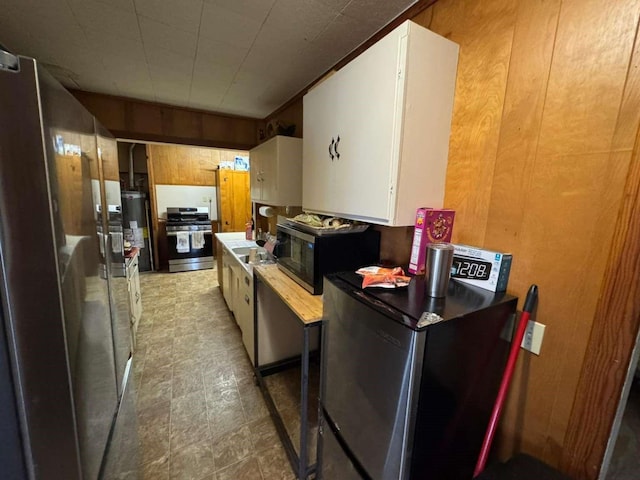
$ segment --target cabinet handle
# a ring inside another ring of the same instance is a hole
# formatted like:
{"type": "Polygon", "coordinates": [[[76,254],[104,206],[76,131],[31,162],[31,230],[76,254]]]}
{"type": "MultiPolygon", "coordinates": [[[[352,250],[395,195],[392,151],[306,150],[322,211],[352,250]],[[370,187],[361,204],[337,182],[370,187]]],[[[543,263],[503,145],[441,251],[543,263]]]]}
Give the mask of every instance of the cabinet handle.
{"type": "Polygon", "coordinates": [[[248,277],[245,277],[244,280],[246,285],[249,285],[250,281],[248,277]]]}
{"type": "Polygon", "coordinates": [[[245,294],[245,298],[244,298],[246,303],[248,304],[250,303],[250,299],[248,295],[245,294]]]}
{"type": "Polygon", "coordinates": [[[335,143],[334,148],[335,155],[338,160],[340,157],[340,155],[338,151],[338,145],[340,141],[340,137],[338,134],[338,136],[335,143]]]}
{"type": "Polygon", "coordinates": [[[331,144],[329,145],[328,152],[329,150],[329,155],[332,161],[333,161],[334,157],[334,154],[332,152],[332,148],[334,144],[334,140],[332,137],[331,144]]]}

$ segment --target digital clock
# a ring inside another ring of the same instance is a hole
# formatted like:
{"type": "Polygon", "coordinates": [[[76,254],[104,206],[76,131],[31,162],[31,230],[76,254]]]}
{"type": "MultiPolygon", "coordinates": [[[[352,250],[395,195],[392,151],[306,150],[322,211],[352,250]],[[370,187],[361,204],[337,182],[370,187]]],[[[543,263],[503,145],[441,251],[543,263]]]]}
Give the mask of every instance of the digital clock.
{"type": "Polygon", "coordinates": [[[505,291],[507,286],[512,259],[512,255],[490,251],[471,246],[454,244],[454,252],[450,278],[496,292],[505,291]]]}
{"type": "Polygon", "coordinates": [[[489,280],[492,269],[492,263],[475,259],[454,256],[451,274],[452,278],[472,279],[481,280],[489,280]]]}

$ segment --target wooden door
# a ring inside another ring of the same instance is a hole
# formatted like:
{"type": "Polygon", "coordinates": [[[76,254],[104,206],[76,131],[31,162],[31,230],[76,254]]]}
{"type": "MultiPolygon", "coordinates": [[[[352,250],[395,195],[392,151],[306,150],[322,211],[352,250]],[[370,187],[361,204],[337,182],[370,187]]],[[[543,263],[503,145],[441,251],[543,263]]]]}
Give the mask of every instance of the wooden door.
{"type": "Polygon", "coordinates": [[[251,218],[251,206],[250,193],[249,172],[222,169],[218,171],[218,181],[220,222],[222,227],[222,232],[239,232],[245,230],[245,225],[251,218]]]}
{"type": "Polygon", "coordinates": [[[233,205],[232,224],[233,231],[239,232],[245,230],[245,224],[252,219],[251,209],[250,184],[249,172],[240,171],[232,171],[231,175],[232,179],[232,192],[231,196],[233,205]]]}
{"type": "Polygon", "coordinates": [[[233,219],[233,181],[232,170],[220,169],[218,172],[217,178],[218,184],[217,183],[218,192],[219,210],[221,229],[222,232],[233,232],[233,227],[232,223],[233,219]]]}

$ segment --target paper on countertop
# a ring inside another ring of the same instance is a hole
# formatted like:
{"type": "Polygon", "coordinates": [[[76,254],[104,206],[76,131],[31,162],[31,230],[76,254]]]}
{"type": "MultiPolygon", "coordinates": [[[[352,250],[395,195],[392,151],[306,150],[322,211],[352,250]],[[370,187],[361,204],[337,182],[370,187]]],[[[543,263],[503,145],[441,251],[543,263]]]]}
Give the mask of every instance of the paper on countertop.
{"type": "Polygon", "coordinates": [[[363,281],[362,288],[373,287],[387,288],[394,289],[392,288],[406,287],[410,281],[410,277],[406,276],[402,268],[401,267],[389,268],[374,266],[359,268],[356,273],[363,276],[363,281]]]}
{"type": "Polygon", "coordinates": [[[179,253],[189,253],[190,249],[190,242],[189,240],[190,234],[187,230],[183,232],[176,232],[176,251],[179,253]]]}

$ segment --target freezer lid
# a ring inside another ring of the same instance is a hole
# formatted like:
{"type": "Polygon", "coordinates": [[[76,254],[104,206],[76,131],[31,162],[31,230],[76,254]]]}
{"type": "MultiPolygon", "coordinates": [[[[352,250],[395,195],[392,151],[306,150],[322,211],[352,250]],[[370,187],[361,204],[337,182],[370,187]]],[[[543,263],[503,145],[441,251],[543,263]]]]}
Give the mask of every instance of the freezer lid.
{"type": "Polygon", "coordinates": [[[373,288],[361,289],[362,277],[354,272],[341,272],[327,275],[328,280],[338,279],[350,286],[351,295],[357,295],[372,302],[379,302],[381,308],[389,308],[398,312],[392,318],[410,328],[417,330],[428,329],[428,325],[417,325],[426,312],[433,312],[446,321],[461,317],[476,311],[485,309],[495,305],[512,301],[515,297],[504,292],[494,292],[458,282],[454,280],[450,280],[446,298],[434,298],[426,295],[426,287],[424,278],[420,276],[413,277],[407,287],[394,289],[373,288]]]}

